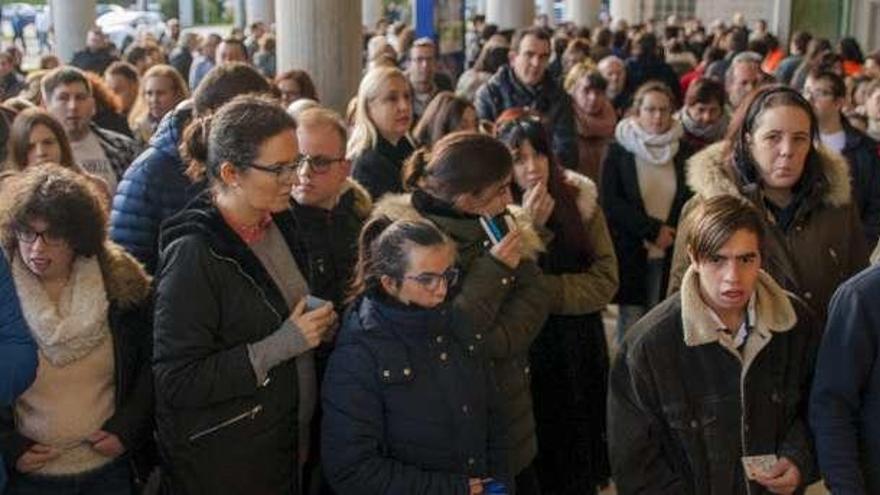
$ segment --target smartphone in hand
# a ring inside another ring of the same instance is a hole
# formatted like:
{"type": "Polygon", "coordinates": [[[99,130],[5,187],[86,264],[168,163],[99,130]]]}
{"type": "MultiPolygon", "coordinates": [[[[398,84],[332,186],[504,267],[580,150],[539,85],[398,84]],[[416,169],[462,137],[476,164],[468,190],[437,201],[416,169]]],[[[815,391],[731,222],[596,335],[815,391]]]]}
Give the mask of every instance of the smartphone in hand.
{"type": "Polygon", "coordinates": [[[315,310],[329,303],[329,302],[325,300],[309,294],[306,298],[306,306],[305,310],[308,312],[315,310]]]}
{"type": "Polygon", "coordinates": [[[507,211],[494,217],[484,216],[480,217],[480,223],[489,238],[493,244],[498,244],[510,231],[515,229],[515,222],[513,218],[507,211]]]}

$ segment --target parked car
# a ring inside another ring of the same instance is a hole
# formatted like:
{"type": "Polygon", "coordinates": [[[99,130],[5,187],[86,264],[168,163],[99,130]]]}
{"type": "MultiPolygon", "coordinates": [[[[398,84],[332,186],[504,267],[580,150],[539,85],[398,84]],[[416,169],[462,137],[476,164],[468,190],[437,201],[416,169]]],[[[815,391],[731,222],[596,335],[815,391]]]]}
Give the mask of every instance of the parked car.
{"type": "Polygon", "coordinates": [[[101,28],[111,42],[122,51],[135,39],[140,31],[145,30],[152,33],[158,40],[166,29],[161,14],[155,12],[122,10],[109,12],[99,17],[96,21],[96,25],[101,28]]]}

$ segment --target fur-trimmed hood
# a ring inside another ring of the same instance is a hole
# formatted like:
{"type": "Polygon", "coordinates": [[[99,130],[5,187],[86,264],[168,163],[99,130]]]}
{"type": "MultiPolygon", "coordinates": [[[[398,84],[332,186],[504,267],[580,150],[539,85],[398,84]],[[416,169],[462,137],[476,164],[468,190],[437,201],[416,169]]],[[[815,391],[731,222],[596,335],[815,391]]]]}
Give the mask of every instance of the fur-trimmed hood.
{"type": "Polygon", "coordinates": [[[340,190],[340,198],[344,196],[350,191],[353,193],[353,201],[352,205],[355,213],[359,218],[364,219],[369,217],[373,207],[373,201],[369,192],[361,184],[351,177],[348,177],[340,190]]]}
{"type": "Polygon", "coordinates": [[[591,220],[598,209],[598,189],[594,181],[588,177],[570,169],[563,169],[563,179],[566,184],[577,189],[576,202],[578,210],[584,222],[588,222],[591,220]]]}
{"type": "MultiPolygon", "coordinates": [[[[528,213],[523,209],[515,205],[509,205],[508,210],[513,216],[522,235],[522,257],[531,260],[537,260],[539,254],[545,251],[545,246],[538,233],[528,213]]],[[[404,219],[414,220],[426,218],[412,205],[411,194],[386,194],[376,203],[372,216],[386,215],[393,220],[404,219]]],[[[468,231],[482,236],[482,229],[475,220],[467,219],[457,220],[467,224],[472,228],[468,231]]],[[[459,232],[448,232],[452,223],[441,227],[455,238],[459,232]]]]}
{"type": "MultiPolygon", "coordinates": [[[[730,163],[726,158],[727,152],[727,143],[723,141],[709,146],[695,155],[688,161],[687,174],[687,184],[698,195],[708,198],[723,194],[729,194],[739,196],[743,195],[736,183],[730,163]]],[[[851,202],[852,195],[848,164],[843,156],[822,145],[818,145],[819,164],[823,175],[828,185],[822,196],[822,202],[829,206],[836,207],[845,206],[851,202]]]]}
{"type": "Polygon", "coordinates": [[[109,301],[123,309],[127,309],[144,303],[149,297],[151,292],[151,280],[141,263],[119,246],[111,241],[106,241],[104,252],[99,255],[99,260],[109,301]]]}

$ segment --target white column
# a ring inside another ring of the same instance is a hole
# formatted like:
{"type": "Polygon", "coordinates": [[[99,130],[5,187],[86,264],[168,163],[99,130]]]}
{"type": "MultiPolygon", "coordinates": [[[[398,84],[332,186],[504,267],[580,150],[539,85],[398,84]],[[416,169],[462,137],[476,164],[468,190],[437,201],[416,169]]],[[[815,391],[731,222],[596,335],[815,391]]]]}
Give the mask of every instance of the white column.
{"type": "Polygon", "coordinates": [[[384,16],[384,5],[382,0],[362,0],[362,24],[369,29],[373,29],[378,21],[384,16]]]}
{"type": "Polygon", "coordinates": [[[479,14],[485,15],[487,11],[487,0],[477,0],[476,5],[476,13],[479,14]]]}
{"type": "Polygon", "coordinates": [[[55,46],[59,57],[64,61],[69,62],[72,58],[74,53],[84,48],[88,30],[93,26],[95,19],[95,0],[55,0],[52,5],[51,14],[52,12],[55,32],[55,46]]]}
{"type": "Polygon", "coordinates": [[[555,0],[542,0],[542,9],[541,13],[547,15],[549,25],[554,27],[555,23],[555,19],[554,8],[555,0]]]}
{"type": "Polygon", "coordinates": [[[532,25],[535,15],[535,5],[534,0],[488,0],[486,13],[487,23],[496,24],[502,30],[516,29],[532,25]]]}
{"type": "Polygon", "coordinates": [[[275,17],[274,0],[246,0],[246,14],[247,24],[249,25],[254,22],[261,21],[265,23],[267,27],[275,21],[275,17]]]}
{"type": "Polygon", "coordinates": [[[567,0],[566,5],[566,19],[572,22],[579,27],[594,27],[598,22],[598,16],[601,6],[601,0],[567,0]]]}
{"type": "Polygon", "coordinates": [[[195,23],[195,9],[194,0],[179,0],[178,5],[178,17],[182,28],[183,27],[192,27],[195,23]]]}
{"type": "Polygon", "coordinates": [[[306,70],[313,79],[322,104],[344,114],[349,99],[356,94],[361,75],[362,31],[360,27],[362,20],[361,3],[348,0],[275,0],[276,16],[278,73],[295,68],[306,70]]]}
{"type": "Polygon", "coordinates": [[[630,24],[638,22],[637,15],[636,0],[610,0],[610,4],[609,9],[612,20],[622,19],[626,21],[630,24]]]}

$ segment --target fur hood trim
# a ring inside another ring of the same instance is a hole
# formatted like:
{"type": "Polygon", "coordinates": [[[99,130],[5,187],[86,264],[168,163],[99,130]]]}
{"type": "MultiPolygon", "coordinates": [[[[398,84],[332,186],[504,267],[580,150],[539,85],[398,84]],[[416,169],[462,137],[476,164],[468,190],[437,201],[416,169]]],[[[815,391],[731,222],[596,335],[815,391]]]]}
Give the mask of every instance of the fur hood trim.
{"type": "Polygon", "coordinates": [[[355,213],[359,218],[364,219],[369,217],[373,207],[373,201],[369,192],[359,183],[355,179],[348,177],[342,187],[340,193],[340,198],[351,190],[354,195],[354,200],[353,205],[355,213]]]}
{"type": "MultiPolygon", "coordinates": [[[[522,234],[522,254],[525,259],[537,260],[539,254],[545,251],[545,247],[528,213],[523,209],[515,205],[509,205],[508,210],[512,215],[522,234]]],[[[424,219],[423,215],[412,206],[411,194],[386,194],[376,203],[375,208],[371,216],[386,215],[393,220],[404,219],[415,220],[424,219]]]]}
{"type": "MultiPolygon", "coordinates": [[[[709,146],[695,155],[688,161],[687,174],[687,183],[694,192],[706,198],[712,197],[723,194],[742,196],[738,188],[731,168],[725,157],[727,153],[727,142],[720,142],[709,146]]],[[[823,196],[823,203],[833,207],[845,206],[851,202],[851,185],[848,165],[844,157],[822,145],[818,145],[818,151],[822,172],[829,185],[823,196]]]]}
{"type": "Polygon", "coordinates": [[[565,183],[577,189],[576,202],[580,215],[585,223],[591,220],[598,209],[598,189],[593,180],[586,176],[569,169],[563,169],[563,179],[565,183]]]}
{"type": "Polygon", "coordinates": [[[121,247],[110,241],[106,241],[104,251],[98,256],[103,276],[108,299],[122,308],[129,308],[144,303],[149,298],[151,291],[151,280],[141,264],[121,247]]]}

